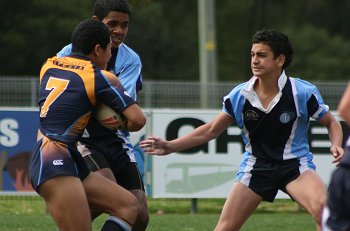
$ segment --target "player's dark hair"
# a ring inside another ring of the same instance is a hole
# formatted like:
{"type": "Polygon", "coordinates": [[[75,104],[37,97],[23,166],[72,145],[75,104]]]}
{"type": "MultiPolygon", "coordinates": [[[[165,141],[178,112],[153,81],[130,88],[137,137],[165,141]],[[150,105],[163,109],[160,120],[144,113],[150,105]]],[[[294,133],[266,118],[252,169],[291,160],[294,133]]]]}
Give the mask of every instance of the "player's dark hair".
{"type": "Polygon", "coordinates": [[[97,20],[89,19],[79,23],[75,28],[72,34],[72,52],[80,52],[86,55],[90,54],[98,43],[102,48],[106,49],[110,41],[110,32],[107,26],[103,23],[97,20]]]}
{"type": "Polygon", "coordinates": [[[99,20],[103,20],[108,14],[109,12],[114,11],[125,13],[129,15],[130,18],[131,12],[130,7],[127,1],[128,0],[96,0],[93,10],[93,15],[97,17],[99,20]]]}
{"type": "Polygon", "coordinates": [[[283,66],[283,69],[287,68],[291,63],[293,58],[293,52],[294,54],[293,48],[291,44],[287,35],[281,32],[273,30],[263,30],[255,33],[252,40],[253,44],[256,43],[263,43],[269,46],[271,49],[273,53],[275,58],[282,54],[285,56],[285,62],[283,66]]]}

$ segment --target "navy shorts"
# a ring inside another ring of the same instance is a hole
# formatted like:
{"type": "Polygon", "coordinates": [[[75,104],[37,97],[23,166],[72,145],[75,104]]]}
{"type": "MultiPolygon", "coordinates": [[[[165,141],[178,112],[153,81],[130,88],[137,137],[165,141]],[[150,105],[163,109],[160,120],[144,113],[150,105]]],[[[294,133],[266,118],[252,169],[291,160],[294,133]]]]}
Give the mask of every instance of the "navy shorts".
{"type": "Polygon", "coordinates": [[[74,145],[69,145],[59,142],[51,140],[46,137],[37,141],[37,142],[32,153],[29,168],[29,174],[32,186],[35,191],[39,193],[39,186],[44,182],[56,176],[60,176],[62,175],[79,177],[82,181],[90,172],[90,171],[84,161],[84,160],[74,145]]]}
{"type": "Polygon", "coordinates": [[[263,198],[263,200],[271,202],[274,200],[279,190],[281,190],[287,193],[285,189],[286,185],[297,178],[302,173],[307,170],[314,170],[315,166],[312,162],[312,156],[307,157],[300,159],[294,159],[279,161],[273,161],[269,160],[259,159],[251,155],[245,155],[240,167],[236,180],[242,183],[251,189],[263,198]]]}
{"type": "Polygon", "coordinates": [[[328,205],[330,215],[327,221],[327,225],[333,230],[342,231],[346,231],[350,230],[350,171],[350,167],[338,167],[332,174],[331,180],[329,186],[329,192],[327,205],[328,205]]]}
{"type": "Polygon", "coordinates": [[[91,171],[96,171],[103,168],[110,168],[112,171],[119,185],[128,190],[137,189],[144,190],[144,184],[136,162],[132,161],[131,160],[127,152],[130,152],[130,145],[126,146],[124,142],[115,137],[109,136],[110,137],[87,138],[82,139],[79,143],[78,148],[86,163],[88,167],[91,171]]]}

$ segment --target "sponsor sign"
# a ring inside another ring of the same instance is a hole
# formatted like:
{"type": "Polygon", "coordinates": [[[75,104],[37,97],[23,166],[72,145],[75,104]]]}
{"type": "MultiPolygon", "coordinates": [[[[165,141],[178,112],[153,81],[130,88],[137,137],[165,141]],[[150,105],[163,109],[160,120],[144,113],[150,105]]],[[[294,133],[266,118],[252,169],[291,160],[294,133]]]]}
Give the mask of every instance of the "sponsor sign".
{"type": "Polygon", "coordinates": [[[18,109],[14,108],[0,108],[0,191],[27,192],[34,192],[29,181],[28,167],[30,158],[30,154],[35,143],[38,126],[38,111],[35,109],[27,108],[22,108],[18,109]]]}
{"type": "MultiPolygon", "coordinates": [[[[138,144],[146,136],[153,135],[162,137],[170,140],[186,134],[195,128],[210,121],[221,111],[219,110],[154,110],[144,110],[148,118],[145,128],[136,133],[131,133],[131,142],[135,147],[135,154],[137,162],[146,184],[147,194],[155,198],[226,198],[233,183],[240,164],[243,148],[240,129],[234,126],[230,127],[217,138],[206,144],[181,152],[161,157],[144,155],[138,144]]],[[[35,144],[38,126],[38,110],[34,108],[0,108],[0,193],[33,192],[28,176],[28,167],[30,154],[35,144]]],[[[329,151],[330,144],[326,128],[314,121],[310,121],[309,134],[311,150],[314,154],[314,160],[318,172],[327,185],[331,174],[335,167],[331,162],[332,158],[329,151]]],[[[348,133],[347,126],[343,123],[344,134],[348,133]]],[[[287,196],[280,192],[278,197],[283,198],[287,196]]],[[[286,119],[285,115],[282,119],[286,119]]],[[[56,164],[60,164],[59,160],[56,164]]]]}
{"type": "MultiPolygon", "coordinates": [[[[242,154],[244,150],[240,129],[232,125],[217,138],[206,144],[181,152],[165,156],[152,156],[151,193],[154,198],[226,198],[230,190],[233,183],[240,164],[242,154]]],[[[220,111],[218,110],[152,110],[147,133],[149,135],[154,135],[171,140],[184,135],[188,133],[195,128],[212,120],[220,111]]],[[[327,131],[325,127],[314,120],[310,121],[309,137],[310,148],[314,155],[314,161],[317,167],[317,171],[326,184],[328,184],[331,173],[334,169],[335,165],[331,163],[333,158],[330,153],[330,143],[327,131]]],[[[289,197],[285,194],[279,191],[278,198],[284,198],[289,197]]],[[[347,126],[343,124],[345,134],[347,134],[347,126]]],[[[285,115],[282,119],[286,119],[285,115]]]]}

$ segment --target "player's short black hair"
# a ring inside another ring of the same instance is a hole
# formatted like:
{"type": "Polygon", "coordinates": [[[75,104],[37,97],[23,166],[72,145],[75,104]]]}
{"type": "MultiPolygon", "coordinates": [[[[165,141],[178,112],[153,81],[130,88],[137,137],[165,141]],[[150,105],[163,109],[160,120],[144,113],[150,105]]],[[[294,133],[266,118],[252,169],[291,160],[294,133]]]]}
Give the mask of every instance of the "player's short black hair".
{"type": "Polygon", "coordinates": [[[101,47],[106,49],[111,40],[110,39],[110,32],[108,28],[105,24],[97,20],[89,19],[81,22],[76,26],[72,34],[72,52],[80,52],[86,55],[90,54],[93,50],[98,43],[101,47]]]}
{"type": "Polygon", "coordinates": [[[252,40],[253,44],[256,43],[263,43],[269,46],[271,49],[273,53],[275,58],[282,54],[285,56],[285,62],[283,66],[283,69],[287,68],[291,63],[293,58],[293,52],[294,54],[293,48],[291,44],[287,35],[281,32],[274,30],[260,30],[262,31],[257,31],[254,35],[252,40]]]}
{"type": "Polygon", "coordinates": [[[127,1],[128,0],[96,0],[93,10],[93,15],[97,17],[99,20],[103,20],[108,14],[109,12],[114,11],[125,13],[129,15],[130,18],[131,12],[130,7],[127,1]]]}

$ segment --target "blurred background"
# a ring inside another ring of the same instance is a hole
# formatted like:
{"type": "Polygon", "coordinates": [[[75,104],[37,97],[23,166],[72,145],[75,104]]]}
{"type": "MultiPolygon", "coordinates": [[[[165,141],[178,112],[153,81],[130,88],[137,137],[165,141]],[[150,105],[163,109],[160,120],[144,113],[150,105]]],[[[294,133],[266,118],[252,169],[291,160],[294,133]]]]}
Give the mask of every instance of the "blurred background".
{"type": "MultiPolygon", "coordinates": [[[[251,78],[250,61],[251,38],[258,29],[278,29],[288,34],[295,50],[294,62],[287,70],[288,75],[302,78],[317,84],[325,98],[330,100],[333,110],[349,79],[350,55],[350,29],[347,23],[350,18],[350,1],[342,0],[332,1],[322,0],[179,0],[129,0],[132,11],[129,30],[125,43],[139,53],[143,63],[143,75],[145,82],[145,89],[139,98],[143,107],[193,107],[220,108],[222,98],[235,84],[251,78]],[[182,95],[194,103],[175,102],[172,93],[182,95]],[[201,63],[202,48],[213,59],[201,63]],[[157,103],[158,98],[164,98],[166,94],[171,95],[168,100],[157,103]],[[200,29],[200,17],[205,20],[204,31],[200,29]],[[207,7],[203,18],[201,6],[204,2],[207,7]],[[203,86],[203,72],[207,73],[210,72],[203,86]],[[200,38],[203,33],[207,35],[202,44],[200,38]],[[208,95],[207,99],[203,99],[203,94],[208,95]],[[201,93],[197,89],[200,85],[201,93]],[[151,88],[153,92],[147,93],[151,88]]],[[[10,93],[18,95],[36,85],[31,81],[20,89],[18,83],[37,77],[42,63],[49,57],[53,56],[64,46],[70,42],[71,33],[78,22],[91,17],[94,0],[63,0],[57,1],[35,0],[0,0],[0,7],[2,11],[0,22],[0,74],[2,96],[6,91],[7,99],[0,95],[0,106],[29,106],[36,100],[34,92],[15,102],[10,93]],[[15,86],[10,85],[9,81],[13,82],[17,78],[15,86]]]]}

